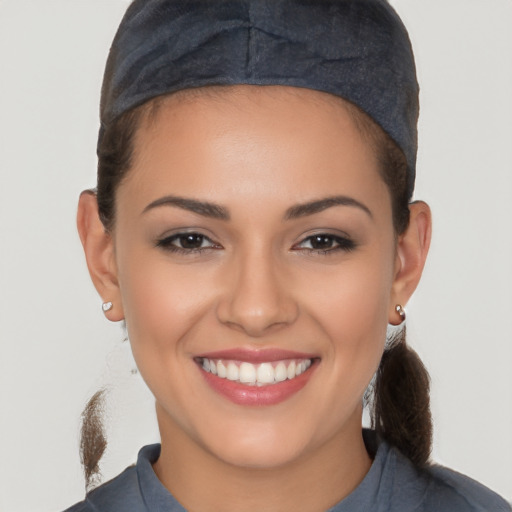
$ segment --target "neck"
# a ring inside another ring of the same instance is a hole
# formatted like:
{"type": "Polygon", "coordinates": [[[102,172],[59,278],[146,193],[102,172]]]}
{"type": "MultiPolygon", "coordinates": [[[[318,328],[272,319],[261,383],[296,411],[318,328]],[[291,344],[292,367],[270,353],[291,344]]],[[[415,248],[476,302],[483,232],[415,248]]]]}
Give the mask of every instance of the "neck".
{"type": "Polygon", "coordinates": [[[227,463],[209,452],[189,437],[173,423],[159,420],[162,440],[162,449],[160,457],[153,467],[162,483],[189,512],[212,512],[220,510],[224,512],[253,512],[263,510],[267,512],[282,512],[296,509],[305,512],[329,509],[353,491],[362,480],[372,465],[364,444],[359,418],[356,428],[350,428],[330,439],[310,453],[304,454],[299,459],[278,467],[260,469],[241,467],[227,463]]]}

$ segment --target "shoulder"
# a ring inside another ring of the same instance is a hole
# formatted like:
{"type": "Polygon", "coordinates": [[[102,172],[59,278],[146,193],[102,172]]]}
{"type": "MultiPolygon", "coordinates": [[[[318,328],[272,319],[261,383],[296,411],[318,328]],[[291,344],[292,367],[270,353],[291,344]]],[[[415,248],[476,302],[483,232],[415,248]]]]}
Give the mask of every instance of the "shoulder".
{"type": "Polygon", "coordinates": [[[439,465],[432,465],[426,469],[430,479],[430,486],[432,491],[429,495],[429,500],[433,509],[440,510],[439,506],[444,505],[447,511],[457,511],[486,512],[490,511],[501,512],[511,512],[512,510],[509,504],[497,494],[488,488],[476,481],[460,473],[439,465]]]}
{"type": "Polygon", "coordinates": [[[146,445],[139,452],[136,465],[128,468],[117,477],[89,492],[83,501],[66,510],[65,512],[145,512],[149,510],[160,510],[179,512],[186,511],[162,484],[153,470],[153,463],[158,459],[161,449],[160,444],[146,445]]]}
{"type": "Polygon", "coordinates": [[[82,502],[75,504],[64,512],[118,512],[129,510],[132,512],[136,512],[145,510],[139,488],[136,467],[132,466],[124,470],[120,475],[91,491],[82,502]]]}
{"type": "Polygon", "coordinates": [[[143,512],[147,510],[145,503],[154,495],[163,493],[168,500],[170,495],[161,485],[152,468],[152,463],[157,460],[160,453],[160,444],[146,445],[139,452],[136,465],[131,466],[124,470],[120,475],[89,492],[83,501],[69,508],[64,512],[143,512]]]}
{"type": "Polygon", "coordinates": [[[396,455],[395,492],[396,510],[402,510],[398,504],[404,500],[415,504],[416,508],[411,509],[417,512],[426,512],[430,511],[443,512],[512,512],[510,505],[498,495],[483,485],[464,475],[439,465],[431,465],[420,469],[416,468],[397,450],[392,449],[396,455]]]}

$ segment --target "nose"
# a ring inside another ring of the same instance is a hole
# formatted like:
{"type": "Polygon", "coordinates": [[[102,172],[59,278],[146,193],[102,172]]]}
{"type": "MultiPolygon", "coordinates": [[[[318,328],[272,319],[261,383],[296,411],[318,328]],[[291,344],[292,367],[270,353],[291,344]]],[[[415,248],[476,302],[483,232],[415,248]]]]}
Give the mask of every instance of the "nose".
{"type": "Polygon", "coordinates": [[[241,255],[234,261],[230,261],[228,283],[218,304],[217,313],[219,321],[230,327],[241,331],[252,337],[260,337],[279,328],[292,324],[297,318],[299,310],[297,303],[293,298],[289,280],[282,266],[277,263],[270,255],[261,253],[245,257],[241,255]]]}

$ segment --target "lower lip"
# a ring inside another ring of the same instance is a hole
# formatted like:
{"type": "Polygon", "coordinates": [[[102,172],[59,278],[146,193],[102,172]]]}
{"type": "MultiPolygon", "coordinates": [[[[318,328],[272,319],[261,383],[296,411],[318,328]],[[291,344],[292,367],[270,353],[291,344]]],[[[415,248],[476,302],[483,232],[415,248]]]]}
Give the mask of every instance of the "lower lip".
{"type": "Polygon", "coordinates": [[[313,373],[316,366],[314,361],[309,369],[295,378],[278,383],[262,386],[250,386],[213,375],[212,373],[206,372],[200,367],[198,367],[206,381],[212,389],[232,402],[239,405],[254,406],[265,406],[278,404],[286,400],[302,389],[306,385],[313,373]]]}

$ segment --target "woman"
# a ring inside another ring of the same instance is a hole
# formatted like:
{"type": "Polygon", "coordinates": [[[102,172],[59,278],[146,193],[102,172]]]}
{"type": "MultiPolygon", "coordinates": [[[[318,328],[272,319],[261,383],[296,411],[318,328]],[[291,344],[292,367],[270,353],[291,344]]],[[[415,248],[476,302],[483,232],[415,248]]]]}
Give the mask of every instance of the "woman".
{"type": "MultiPolygon", "coordinates": [[[[409,203],[415,182],[417,87],[410,43],[400,20],[385,1],[271,2],[222,2],[134,1],[122,22],[110,54],[103,86],[97,193],[82,193],[77,221],[91,276],[110,321],[125,320],[137,366],[155,397],[162,444],[142,449],[137,466],[96,490],[71,510],[308,510],[510,510],[504,501],[480,485],[448,470],[429,465],[431,427],[428,400],[428,376],[416,355],[405,345],[405,329],[386,342],[387,324],[403,325],[406,304],[419,281],[430,243],[431,217],[426,203],[409,203]],[[369,388],[374,432],[361,432],[362,402],[369,388]]],[[[94,470],[103,440],[94,428],[94,400],[86,420],[84,458],[88,471],[94,470]]]]}

